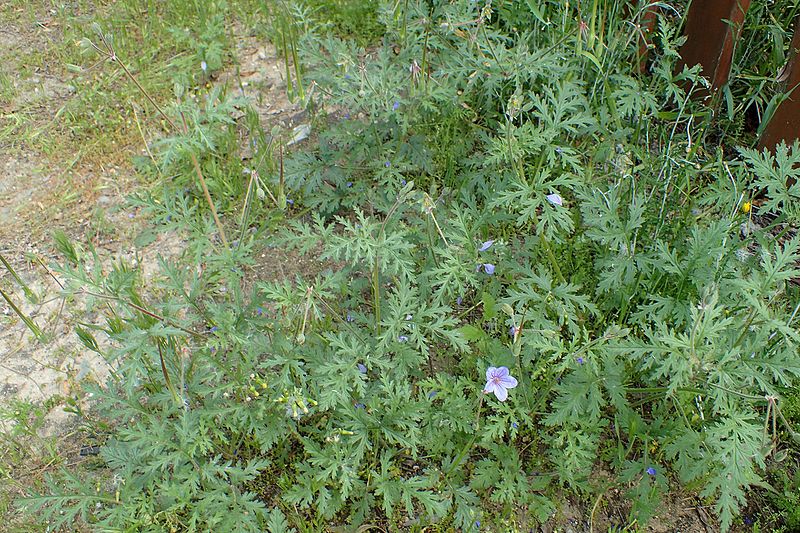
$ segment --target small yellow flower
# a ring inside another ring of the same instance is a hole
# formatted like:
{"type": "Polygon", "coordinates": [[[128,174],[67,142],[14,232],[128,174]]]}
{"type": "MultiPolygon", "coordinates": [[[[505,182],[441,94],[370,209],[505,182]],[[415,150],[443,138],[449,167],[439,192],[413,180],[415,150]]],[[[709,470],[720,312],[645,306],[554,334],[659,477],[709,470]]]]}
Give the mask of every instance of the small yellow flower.
{"type": "Polygon", "coordinates": [[[747,214],[748,213],[750,213],[752,206],[753,205],[749,202],[745,202],[742,206],[742,211],[747,214]]]}

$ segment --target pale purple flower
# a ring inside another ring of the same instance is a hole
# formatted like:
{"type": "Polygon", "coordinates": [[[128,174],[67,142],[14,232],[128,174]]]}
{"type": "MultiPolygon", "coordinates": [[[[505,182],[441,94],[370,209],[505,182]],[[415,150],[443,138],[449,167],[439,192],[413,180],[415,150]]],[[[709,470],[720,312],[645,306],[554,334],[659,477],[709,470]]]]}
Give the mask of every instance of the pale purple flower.
{"type": "Polygon", "coordinates": [[[349,120],[350,118],[350,114],[349,112],[344,114],[344,118],[345,120],[349,120]]]}
{"type": "Polygon", "coordinates": [[[428,396],[427,394],[428,399],[433,399],[437,395],[438,391],[434,390],[430,392],[429,392],[428,396]]]}
{"type": "Polygon", "coordinates": [[[509,330],[510,336],[513,337],[516,335],[517,331],[517,330],[516,326],[512,325],[509,330]]]}
{"type": "Polygon", "coordinates": [[[518,423],[516,422],[512,422],[512,428],[517,429],[518,427],[518,423]]]}
{"type": "Polygon", "coordinates": [[[262,316],[263,314],[263,308],[259,306],[256,310],[256,314],[259,316],[262,316]]]}
{"type": "Polygon", "coordinates": [[[353,183],[349,181],[346,183],[346,187],[350,188],[351,186],[352,188],[353,183]]]}
{"type": "Polygon", "coordinates": [[[401,335],[398,337],[398,341],[402,343],[406,342],[408,341],[408,337],[405,335],[401,335]]]}
{"type": "Polygon", "coordinates": [[[357,409],[365,409],[366,405],[363,403],[358,402],[360,403],[355,403],[354,406],[357,409]]]}
{"type": "Polygon", "coordinates": [[[289,198],[286,199],[287,204],[292,205],[294,205],[294,200],[289,198]]]}
{"type": "Polygon", "coordinates": [[[384,164],[385,167],[387,168],[391,167],[391,163],[390,161],[386,161],[384,164]]]}
{"type": "Polygon", "coordinates": [[[489,275],[493,275],[495,270],[495,266],[494,264],[486,263],[487,264],[483,264],[484,271],[489,275]]]}
{"type": "Polygon", "coordinates": [[[405,186],[407,185],[407,181],[405,179],[401,179],[401,186],[405,186]]]}
{"type": "Polygon", "coordinates": [[[546,199],[553,205],[562,206],[563,202],[562,198],[559,194],[555,193],[546,196],[546,199]]]}
{"type": "Polygon", "coordinates": [[[210,328],[210,332],[212,332],[212,333],[217,331],[218,329],[218,327],[217,326],[213,326],[210,328]]]}
{"type": "Polygon", "coordinates": [[[205,72],[207,71],[208,67],[206,61],[201,61],[201,69],[205,72]]]}
{"type": "Polygon", "coordinates": [[[510,376],[508,367],[489,367],[486,372],[486,376],[487,382],[484,389],[484,393],[494,393],[498,400],[504,402],[508,396],[508,389],[516,387],[518,383],[516,379],[510,376]]]}
{"type": "Polygon", "coordinates": [[[354,319],[353,315],[349,312],[347,312],[346,317],[346,321],[349,322],[353,322],[354,320],[354,319]]]}
{"type": "Polygon", "coordinates": [[[358,363],[357,366],[358,369],[361,374],[366,374],[367,372],[367,368],[364,364],[360,363],[358,363]]]}
{"type": "Polygon", "coordinates": [[[456,300],[456,304],[460,306],[461,305],[462,305],[463,300],[462,296],[458,296],[456,300]]]}
{"type": "Polygon", "coordinates": [[[583,358],[584,357],[578,357],[576,360],[579,365],[583,365],[585,361],[583,358]]]}
{"type": "Polygon", "coordinates": [[[491,247],[494,242],[494,240],[489,240],[482,243],[478,250],[479,252],[483,252],[487,250],[491,247]]]}
{"type": "Polygon", "coordinates": [[[393,104],[392,108],[395,112],[400,106],[400,102],[399,101],[395,101],[393,104]]]}
{"type": "Polygon", "coordinates": [[[655,476],[656,474],[656,469],[653,467],[651,466],[646,469],[646,473],[651,476],[655,476]]]}

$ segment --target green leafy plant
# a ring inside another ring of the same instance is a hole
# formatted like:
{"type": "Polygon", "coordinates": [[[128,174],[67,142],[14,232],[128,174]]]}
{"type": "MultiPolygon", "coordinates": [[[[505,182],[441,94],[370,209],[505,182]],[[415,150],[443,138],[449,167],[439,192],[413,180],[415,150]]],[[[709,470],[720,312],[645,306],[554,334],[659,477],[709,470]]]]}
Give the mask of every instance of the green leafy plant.
{"type": "Polygon", "coordinates": [[[261,236],[242,216],[236,246],[216,247],[212,233],[225,234],[181,187],[216,165],[241,176],[241,166],[220,148],[228,136],[230,100],[211,98],[205,107],[185,104],[174,111],[187,125],[162,141],[161,170],[177,169],[176,187],[134,198],[159,227],[182,231],[190,241],[182,257],[161,263],[161,275],[145,290],[135,270],[122,262],[106,274],[92,252],[63,241],[65,297],[84,292],[103,302],[111,379],[92,388],[96,402],[85,423],[113,428],[100,453],[101,477],[66,476],[51,494],[34,495],[23,503],[62,525],[76,517],[106,529],[256,531],[335,525],[392,529],[420,527],[508,530],[547,520],[558,506],[559,489],[595,500],[608,486],[596,472],[601,466],[632,501],[627,515],[640,524],[654,515],[662,495],[680,481],[715,506],[721,530],[730,530],[751,486],[759,484],[782,429],[792,437],[797,434],[783,413],[784,393],[800,378],[795,280],[800,274],[800,238],[791,236],[797,213],[796,144],[770,153],[741,148],[739,158],[726,158],[708,135],[711,109],[689,96],[703,84],[695,68],[674,72],[680,40],[676,19],[660,14],[651,76],[630,70],[638,60],[638,35],[617,3],[598,0],[584,5],[410,1],[385,4],[380,11],[387,45],[371,51],[326,32],[309,11],[297,8],[282,37],[299,87],[317,87],[304,95],[322,127],[317,144],[285,155],[279,138],[260,147],[268,163],[237,186],[215,179],[202,191],[213,215],[212,189],[249,205],[255,187],[273,196],[275,208],[289,218],[269,236],[269,251],[311,256],[317,268],[286,279],[252,279],[250,267],[261,236]],[[759,211],[779,217],[757,226],[752,199],[764,191],[759,211]]]}

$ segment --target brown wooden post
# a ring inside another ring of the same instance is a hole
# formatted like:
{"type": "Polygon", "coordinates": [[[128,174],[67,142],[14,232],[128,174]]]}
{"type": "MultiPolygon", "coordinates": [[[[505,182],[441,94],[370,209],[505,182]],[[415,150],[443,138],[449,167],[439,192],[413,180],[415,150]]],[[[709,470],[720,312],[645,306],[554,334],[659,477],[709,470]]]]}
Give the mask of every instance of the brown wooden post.
{"type": "Polygon", "coordinates": [[[800,59],[797,55],[800,51],[800,20],[796,20],[796,28],[792,40],[787,64],[779,75],[779,79],[783,84],[783,91],[789,93],[787,98],[777,106],[772,117],[763,132],[759,141],[759,149],[767,148],[771,150],[784,139],[789,144],[800,137],[800,59]]]}
{"type": "Polygon", "coordinates": [[[682,60],[678,67],[679,71],[685,65],[692,66],[699,63],[702,68],[702,74],[710,79],[712,92],[726,84],[730,71],[735,42],[741,30],[745,15],[750,5],[750,0],[693,0],[689,8],[684,33],[688,39],[680,50],[682,60]]]}

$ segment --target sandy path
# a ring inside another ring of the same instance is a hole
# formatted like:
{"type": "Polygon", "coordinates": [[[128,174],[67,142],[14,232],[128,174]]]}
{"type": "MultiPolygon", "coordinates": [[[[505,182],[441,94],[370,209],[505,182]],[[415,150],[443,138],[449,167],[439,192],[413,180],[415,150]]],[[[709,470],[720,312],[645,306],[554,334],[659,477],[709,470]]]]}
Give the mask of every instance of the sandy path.
{"type": "MultiPolygon", "coordinates": [[[[147,223],[134,211],[125,208],[124,195],[138,184],[127,161],[137,152],[142,152],[141,139],[131,139],[123,157],[117,156],[88,167],[73,164],[67,148],[57,158],[41,152],[35,144],[17,134],[4,134],[24,120],[25,131],[48,135],[47,126],[74,95],[74,74],[57,64],[31,71],[17,60],[32,48],[59,41],[58,25],[30,26],[18,20],[4,21],[8,14],[0,12],[0,59],[5,65],[6,91],[0,92],[0,251],[38,297],[29,300],[6,270],[0,266],[0,287],[45,333],[48,342],[37,341],[5,300],[0,299],[0,406],[18,400],[37,402],[77,394],[77,381],[87,378],[103,379],[107,365],[98,355],[85,348],[75,336],[70,316],[82,316],[81,320],[90,322],[101,318],[91,313],[84,315],[83,301],[64,302],[58,295],[59,286],[33,257],[40,257],[47,265],[57,260],[51,237],[53,230],[61,229],[77,242],[91,241],[108,262],[120,257],[132,259],[137,252],[146,278],[154,273],[157,255],[178,255],[182,245],[177,235],[160,235],[154,243],[136,251],[132,239],[147,223]]],[[[276,124],[290,129],[303,116],[298,107],[287,101],[280,63],[272,47],[249,36],[237,39],[238,76],[232,67],[214,82],[228,84],[253,102],[266,132],[276,124]]],[[[42,433],[57,434],[68,425],[69,415],[54,401],[42,433]]]]}

